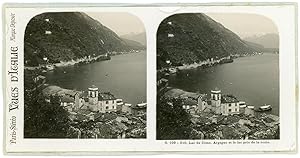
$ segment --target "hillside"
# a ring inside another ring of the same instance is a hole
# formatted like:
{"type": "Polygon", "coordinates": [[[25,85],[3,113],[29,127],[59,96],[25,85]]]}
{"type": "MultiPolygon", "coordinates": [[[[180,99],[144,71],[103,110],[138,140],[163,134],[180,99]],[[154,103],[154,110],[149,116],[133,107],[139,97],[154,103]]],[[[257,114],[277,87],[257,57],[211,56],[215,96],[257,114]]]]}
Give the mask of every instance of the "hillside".
{"type": "Polygon", "coordinates": [[[136,42],[138,41],[130,40],[125,38],[121,38],[125,43],[133,49],[136,50],[145,50],[146,48],[146,46],[141,44],[142,43],[136,42]]]}
{"type": "Polygon", "coordinates": [[[259,44],[247,41],[244,41],[245,43],[254,49],[258,51],[262,51],[262,53],[265,49],[264,46],[263,46],[259,44]]]}
{"type": "Polygon", "coordinates": [[[123,38],[138,42],[143,45],[146,46],[146,33],[144,32],[140,33],[136,33],[138,34],[132,33],[120,36],[122,37],[120,38],[123,38]]]}
{"type": "Polygon", "coordinates": [[[44,64],[45,60],[42,58],[48,59],[48,63],[57,63],[61,61],[68,61],[74,59],[81,58],[89,55],[94,56],[114,51],[129,51],[135,49],[130,46],[115,33],[111,30],[103,25],[99,22],[93,19],[84,13],[76,12],[67,12],[61,13],[45,13],[38,15],[31,19],[26,28],[24,41],[25,47],[25,66],[36,66],[40,64],[44,64]]]}
{"type": "Polygon", "coordinates": [[[230,55],[231,54],[250,54],[257,51],[242,40],[242,39],[231,31],[226,28],[222,25],[204,14],[187,13],[185,14],[177,14],[169,17],[164,20],[160,25],[157,34],[157,60],[158,68],[164,67],[166,66],[165,61],[170,60],[172,64],[177,65],[188,64],[201,61],[212,58],[218,58],[230,55]]]}
{"type": "Polygon", "coordinates": [[[253,36],[245,38],[243,39],[246,41],[247,41],[258,44],[262,45],[265,48],[277,48],[278,50],[279,46],[279,36],[278,34],[268,33],[270,34],[266,34],[259,36],[253,36]]]}

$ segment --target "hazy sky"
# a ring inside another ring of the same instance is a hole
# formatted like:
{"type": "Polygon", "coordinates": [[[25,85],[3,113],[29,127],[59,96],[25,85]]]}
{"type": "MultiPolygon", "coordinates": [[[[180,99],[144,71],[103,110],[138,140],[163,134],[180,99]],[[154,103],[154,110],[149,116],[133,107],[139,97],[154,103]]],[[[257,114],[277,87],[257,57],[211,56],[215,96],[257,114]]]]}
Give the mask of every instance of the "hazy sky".
{"type": "MultiPolygon", "coordinates": [[[[277,28],[273,22],[269,18],[256,14],[231,13],[205,13],[209,16],[226,27],[227,28],[232,31],[238,35],[242,38],[251,36],[255,35],[259,35],[269,33],[278,33],[277,28]]],[[[140,33],[145,31],[143,23],[136,16],[126,13],[110,13],[88,12],[87,14],[115,32],[119,35],[134,33],[140,33]]]]}
{"type": "Polygon", "coordinates": [[[98,20],[100,23],[109,28],[119,35],[122,35],[132,33],[139,33],[144,32],[144,26],[142,22],[136,16],[126,13],[108,13],[90,12],[85,13],[87,14],[96,20],[98,20]]]}
{"type": "Polygon", "coordinates": [[[209,13],[205,14],[212,18],[216,21],[220,23],[224,26],[238,35],[242,38],[251,36],[255,35],[259,35],[269,33],[274,33],[278,34],[277,28],[276,26],[271,19],[267,18],[267,17],[255,14],[251,14],[231,13],[209,13]]]}

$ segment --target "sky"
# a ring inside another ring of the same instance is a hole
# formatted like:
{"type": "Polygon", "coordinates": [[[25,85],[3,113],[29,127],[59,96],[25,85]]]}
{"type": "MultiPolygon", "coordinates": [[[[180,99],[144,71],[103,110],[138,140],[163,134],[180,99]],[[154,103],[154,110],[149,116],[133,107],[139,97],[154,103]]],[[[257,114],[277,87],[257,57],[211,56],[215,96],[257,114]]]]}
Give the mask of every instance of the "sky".
{"type": "MultiPolygon", "coordinates": [[[[256,14],[232,13],[205,13],[210,17],[238,35],[242,38],[269,33],[274,33],[278,34],[277,28],[275,24],[274,24],[272,20],[264,16],[256,14]]],[[[136,34],[138,33],[145,32],[143,23],[139,19],[139,18],[133,15],[126,13],[110,13],[88,12],[87,14],[115,32],[120,36],[122,35],[134,33],[136,34]]]]}
{"type": "Polygon", "coordinates": [[[122,35],[134,33],[136,34],[137,33],[145,32],[143,23],[139,20],[139,18],[134,15],[133,15],[126,13],[107,13],[101,12],[103,13],[95,12],[88,12],[85,14],[87,14],[93,18],[93,19],[97,20],[102,24],[112,30],[120,36],[122,35]]]}
{"type": "Polygon", "coordinates": [[[234,13],[206,13],[206,15],[207,15],[224,26],[238,35],[242,38],[249,37],[257,35],[262,35],[268,33],[273,33],[278,34],[277,28],[275,24],[274,24],[272,20],[264,16],[256,14],[252,14],[234,13]]]}

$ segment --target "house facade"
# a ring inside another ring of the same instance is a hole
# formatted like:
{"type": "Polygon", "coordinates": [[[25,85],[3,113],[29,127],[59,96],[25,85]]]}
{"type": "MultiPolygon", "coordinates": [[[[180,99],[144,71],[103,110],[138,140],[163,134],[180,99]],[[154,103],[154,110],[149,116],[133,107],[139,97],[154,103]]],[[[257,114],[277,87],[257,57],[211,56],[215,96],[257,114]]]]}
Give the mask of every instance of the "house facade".
{"type": "Polygon", "coordinates": [[[90,110],[92,111],[105,113],[108,112],[116,112],[117,110],[117,100],[111,93],[107,92],[103,93],[99,93],[99,91],[97,87],[93,86],[89,88],[88,89],[88,97],[87,95],[88,101],[85,106],[90,110]]]}
{"type": "Polygon", "coordinates": [[[197,98],[198,106],[198,112],[204,111],[205,112],[214,112],[215,114],[228,115],[238,114],[240,113],[239,102],[237,98],[231,95],[222,95],[221,90],[217,89],[212,90],[210,95],[205,94],[203,95],[199,95],[198,100],[197,98]]]}

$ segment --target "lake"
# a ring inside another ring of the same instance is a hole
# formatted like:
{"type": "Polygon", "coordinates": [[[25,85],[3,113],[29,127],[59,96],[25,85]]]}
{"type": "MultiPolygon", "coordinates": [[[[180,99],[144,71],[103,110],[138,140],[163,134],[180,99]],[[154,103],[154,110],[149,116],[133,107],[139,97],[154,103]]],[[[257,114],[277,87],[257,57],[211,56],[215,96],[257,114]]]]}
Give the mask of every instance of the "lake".
{"type": "Polygon", "coordinates": [[[177,88],[187,91],[203,93],[210,93],[210,91],[216,87],[222,90],[222,94],[232,94],[240,100],[252,105],[259,106],[265,104],[271,104],[273,107],[272,111],[268,112],[279,116],[279,55],[277,54],[265,53],[262,55],[245,57],[234,59],[234,62],[215,66],[204,69],[197,69],[185,70],[173,75],[170,75],[169,80],[169,86],[177,88]]]}
{"type": "Polygon", "coordinates": [[[111,57],[111,60],[102,61],[80,66],[76,66],[62,67],[56,69],[46,74],[47,80],[49,84],[60,86],[60,87],[70,89],[81,90],[86,91],[92,84],[98,87],[100,92],[111,92],[114,96],[118,98],[122,98],[124,102],[135,104],[142,102],[146,102],[146,55],[145,51],[143,51],[139,53],[133,53],[114,56],[111,57]]]}

